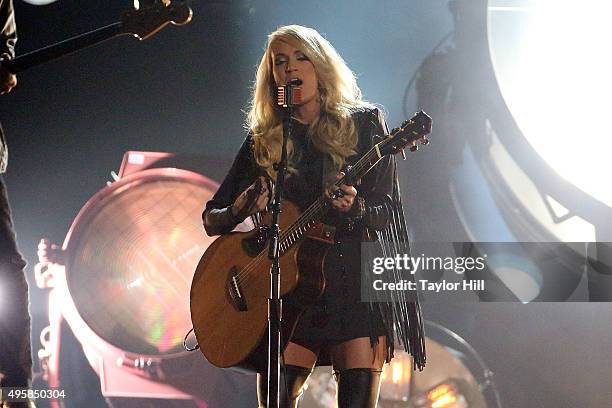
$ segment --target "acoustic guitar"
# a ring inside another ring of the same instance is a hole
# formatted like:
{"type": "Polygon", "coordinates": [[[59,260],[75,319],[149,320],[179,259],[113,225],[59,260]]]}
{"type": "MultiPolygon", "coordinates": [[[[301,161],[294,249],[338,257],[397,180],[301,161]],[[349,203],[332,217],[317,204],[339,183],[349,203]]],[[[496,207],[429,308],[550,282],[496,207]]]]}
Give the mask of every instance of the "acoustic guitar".
{"type": "MultiPolygon", "coordinates": [[[[267,356],[267,340],[263,341],[267,331],[267,311],[270,282],[270,261],[267,256],[267,227],[261,227],[248,232],[232,232],[218,238],[207,248],[196,269],[191,288],[190,297],[191,316],[195,335],[200,349],[211,364],[223,368],[235,366],[251,369],[264,367],[267,356]]],[[[283,300],[282,309],[283,317],[281,329],[284,347],[304,309],[313,304],[323,292],[325,285],[323,267],[326,251],[334,239],[332,231],[320,221],[329,207],[328,199],[322,195],[302,213],[296,205],[287,200],[282,203],[283,211],[280,218],[281,233],[279,242],[281,277],[280,295],[283,300]]],[[[392,131],[390,135],[375,145],[336,182],[335,187],[353,180],[359,180],[373,168],[383,157],[401,152],[409,145],[412,151],[417,150],[417,141],[428,144],[426,136],[431,130],[431,118],[421,111],[392,131]]],[[[261,225],[270,224],[271,214],[265,213],[261,225]]]]}
{"type": "Polygon", "coordinates": [[[120,21],[87,33],[76,36],[63,41],[17,57],[11,60],[1,61],[0,65],[12,73],[16,74],[29,68],[113,38],[125,35],[133,36],[141,40],[147,39],[169,24],[184,25],[191,21],[193,11],[186,4],[164,0],[161,4],[125,11],[122,15],[120,21]]]}

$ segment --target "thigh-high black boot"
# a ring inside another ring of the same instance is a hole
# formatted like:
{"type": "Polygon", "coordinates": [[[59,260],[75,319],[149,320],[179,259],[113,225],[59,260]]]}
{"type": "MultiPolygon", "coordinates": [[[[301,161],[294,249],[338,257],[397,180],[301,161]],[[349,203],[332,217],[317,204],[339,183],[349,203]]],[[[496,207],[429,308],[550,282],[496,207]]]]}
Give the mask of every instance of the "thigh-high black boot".
{"type": "Polygon", "coordinates": [[[335,378],[337,382],[337,392],[338,408],[375,408],[377,403],[379,391],[382,370],[378,369],[364,368],[355,368],[338,371],[334,371],[335,378]]]}
{"type": "MultiPolygon", "coordinates": [[[[292,365],[286,365],[281,368],[281,375],[279,379],[280,387],[280,393],[279,404],[280,408],[296,408],[298,399],[302,393],[304,385],[312,371],[311,369],[292,365]]],[[[267,374],[257,374],[257,391],[259,404],[259,408],[267,408],[267,374]]]]}

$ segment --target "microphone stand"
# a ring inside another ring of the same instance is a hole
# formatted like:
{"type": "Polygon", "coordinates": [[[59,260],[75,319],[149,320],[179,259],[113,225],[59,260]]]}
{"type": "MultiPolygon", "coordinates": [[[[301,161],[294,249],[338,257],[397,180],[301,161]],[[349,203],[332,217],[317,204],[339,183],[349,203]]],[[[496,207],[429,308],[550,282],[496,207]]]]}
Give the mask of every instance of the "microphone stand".
{"type": "Polygon", "coordinates": [[[280,163],[276,166],[277,174],[274,192],[274,200],[272,206],[272,221],[268,251],[268,257],[272,262],[270,273],[270,297],[268,301],[268,318],[269,322],[268,329],[268,389],[268,408],[278,408],[280,397],[280,363],[281,341],[282,305],[280,297],[280,249],[279,245],[280,235],[279,221],[281,209],[281,203],[287,166],[287,140],[291,137],[292,129],[291,119],[294,107],[293,87],[301,85],[301,80],[292,80],[288,85],[279,88],[279,103],[283,108],[283,138],[280,163]]]}

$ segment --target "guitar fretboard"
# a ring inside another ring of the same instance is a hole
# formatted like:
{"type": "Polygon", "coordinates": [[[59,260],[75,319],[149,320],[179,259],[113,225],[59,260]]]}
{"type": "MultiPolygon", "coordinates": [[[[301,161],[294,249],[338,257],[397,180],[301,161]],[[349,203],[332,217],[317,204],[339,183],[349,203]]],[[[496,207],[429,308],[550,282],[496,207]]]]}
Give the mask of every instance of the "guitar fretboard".
{"type": "MultiPolygon", "coordinates": [[[[403,122],[401,127],[396,129],[380,142],[376,144],[351,167],[347,170],[345,175],[334,183],[333,187],[337,189],[343,184],[352,184],[364,177],[384,156],[398,153],[412,142],[414,148],[410,150],[416,150],[416,141],[420,138],[422,144],[428,143],[425,137],[431,130],[431,118],[421,110],[410,120],[403,122]]],[[[281,233],[279,247],[281,254],[289,249],[318,221],[323,217],[329,206],[328,198],[321,196],[303,212],[297,220],[281,233]]]]}
{"type": "MultiPolygon", "coordinates": [[[[322,218],[328,208],[328,201],[324,196],[320,197],[304,211],[300,217],[284,231],[281,234],[279,247],[281,254],[287,251],[294,244],[303,237],[304,233],[318,221],[322,218]]],[[[372,148],[354,165],[350,168],[345,176],[335,182],[334,187],[339,187],[348,180],[351,181],[358,180],[365,176],[382,158],[378,144],[372,148]]]]}
{"type": "Polygon", "coordinates": [[[11,72],[15,74],[29,68],[40,64],[72,53],[107,40],[121,34],[121,21],[89,32],[46,47],[17,57],[12,60],[3,62],[3,65],[11,72]]]}

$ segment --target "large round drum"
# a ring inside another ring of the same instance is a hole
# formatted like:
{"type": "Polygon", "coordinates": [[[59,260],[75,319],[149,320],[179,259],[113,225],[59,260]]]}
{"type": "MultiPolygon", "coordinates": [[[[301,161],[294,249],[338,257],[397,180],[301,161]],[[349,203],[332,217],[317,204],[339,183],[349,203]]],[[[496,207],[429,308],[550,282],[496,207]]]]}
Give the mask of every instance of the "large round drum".
{"type": "Polygon", "coordinates": [[[186,170],[164,168],[146,170],[127,176],[100,191],[86,203],[74,221],[64,243],[67,286],[79,315],[90,329],[106,342],[133,355],[158,357],[175,355],[184,352],[182,345],[185,334],[191,327],[189,307],[189,294],[192,277],[199,259],[212,240],[203,231],[201,217],[203,207],[217,189],[217,184],[202,175],[186,170]]]}

